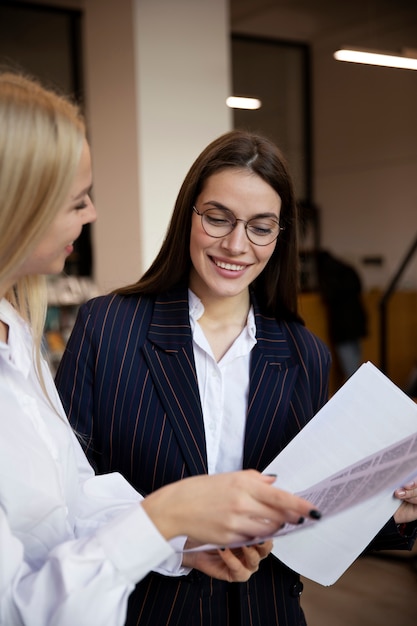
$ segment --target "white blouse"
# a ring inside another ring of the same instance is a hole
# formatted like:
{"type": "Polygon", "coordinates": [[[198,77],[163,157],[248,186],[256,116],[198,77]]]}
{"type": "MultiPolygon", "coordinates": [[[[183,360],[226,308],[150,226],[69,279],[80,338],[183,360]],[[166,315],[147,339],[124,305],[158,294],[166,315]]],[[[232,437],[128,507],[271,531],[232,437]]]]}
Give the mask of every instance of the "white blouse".
{"type": "Polygon", "coordinates": [[[253,307],[250,308],[245,327],[219,362],[214,358],[212,350],[198,322],[205,310],[201,300],[189,289],[189,304],[195,361],[204,422],[209,474],[213,474],[242,469],[244,440],[249,391],[250,363],[251,350],[256,344],[256,327],[253,307]]]}
{"type": "Polygon", "coordinates": [[[139,503],[141,496],[117,473],[96,477],[65,417],[49,369],[43,363],[43,371],[48,393],[56,409],[50,405],[41,390],[32,361],[32,341],[29,328],[5,299],[0,301],[0,319],[10,327],[8,344],[0,342],[0,624],[7,626],[25,625],[36,626],[115,626],[124,624],[127,600],[136,583],[175,552],[170,544],[164,540],[139,503]]]}

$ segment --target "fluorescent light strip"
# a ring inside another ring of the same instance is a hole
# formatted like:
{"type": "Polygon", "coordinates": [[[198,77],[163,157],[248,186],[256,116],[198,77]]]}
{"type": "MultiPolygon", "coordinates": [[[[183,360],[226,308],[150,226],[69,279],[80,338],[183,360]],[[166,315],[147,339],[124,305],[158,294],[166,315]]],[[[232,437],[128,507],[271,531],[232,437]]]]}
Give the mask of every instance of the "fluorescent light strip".
{"type": "Polygon", "coordinates": [[[231,96],[226,99],[226,103],[229,108],[241,109],[254,110],[259,109],[262,105],[260,100],[255,98],[241,97],[235,97],[231,96]]]}
{"type": "Polygon", "coordinates": [[[350,49],[340,49],[334,53],[334,57],[336,60],[343,61],[389,67],[405,69],[417,70],[417,58],[393,55],[382,53],[362,51],[350,49]]]}

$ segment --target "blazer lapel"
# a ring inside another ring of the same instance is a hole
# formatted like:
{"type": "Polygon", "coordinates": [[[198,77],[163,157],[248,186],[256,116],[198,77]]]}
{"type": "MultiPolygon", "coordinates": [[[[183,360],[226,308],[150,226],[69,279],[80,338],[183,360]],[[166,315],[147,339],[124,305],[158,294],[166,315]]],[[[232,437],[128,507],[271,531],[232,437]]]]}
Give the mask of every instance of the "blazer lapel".
{"type": "Polygon", "coordinates": [[[275,319],[267,318],[261,314],[254,302],[257,339],[257,344],[253,349],[251,357],[249,399],[244,448],[244,468],[255,468],[261,471],[267,466],[286,444],[286,425],[289,413],[290,401],[298,373],[299,366],[293,362],[289,345],[284,334],[275,319]]]}
{"type": "Polygon", "coordinates": [[[153,381],[176,436],[190,474],[207,473],[207,458],[203,419],[193,352],[192,336],[189,318],[188,293],[186,289],[179,289],[157,298],[148,334],[148,339],[143,348],[153,381]]]}

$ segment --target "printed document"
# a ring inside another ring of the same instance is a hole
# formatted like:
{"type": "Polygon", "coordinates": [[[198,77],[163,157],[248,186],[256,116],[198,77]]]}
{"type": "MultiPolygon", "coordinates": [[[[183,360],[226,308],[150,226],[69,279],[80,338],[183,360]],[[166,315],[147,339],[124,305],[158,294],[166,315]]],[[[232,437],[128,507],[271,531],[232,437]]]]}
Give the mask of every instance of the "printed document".
{"type": "Polygon", "coordinates": [[[306,521],[304,525],[287,527],[274,540],[273,553],[291,568],[308,578],[323,585],[332,585],[362,552],[400,505],[400,500],[393,498],[393,491],[417,476],[417,404],[369,362],[363,364],[264,471],[277,474],[276,486],[298,494],[311,500],[324,514],[319,522],[306,521]]]}
{"type": "MultiPolygon", "coordinates": [[[[361,366],[264,471],[277,476],[276,486],[304,497],[310,501],[324,514],[318,522],[307,520],[301,525],[286,525],[274,537],[273,553],[289,567],[303,576],[323,585],[331,585],[343,574],[400,506],[401,502],[393,497],[394,490],[417,477],[417,404],[369,361],[361,366]]],[[[196,549],[207,549],[215,547],[207,545],[196,549]]]]}

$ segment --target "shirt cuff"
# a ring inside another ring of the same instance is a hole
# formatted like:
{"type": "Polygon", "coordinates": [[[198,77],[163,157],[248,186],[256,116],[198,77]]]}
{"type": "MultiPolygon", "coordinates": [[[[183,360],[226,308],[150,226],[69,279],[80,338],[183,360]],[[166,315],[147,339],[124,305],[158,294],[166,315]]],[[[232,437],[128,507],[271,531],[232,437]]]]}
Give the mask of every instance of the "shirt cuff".
{"type": "Polygon", "coordinates": [[[97,538],[109,559],[113,562],[114,566],[132,582],[136,583],[162,563],[174,555],[174,549],[161,535],[141,505],[137,504],[99,529],[96,534],[97,538]]]}
{"type": "Polygon", "coordinates": [[[183,553],[182,554],[187,537],[183,536],[179,536],[169,542],[175,553],[153,570],[162,575],[174,577],[188,575],[192,568],[182,566],[183,553]]]}

